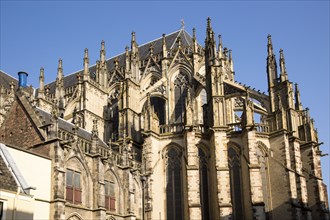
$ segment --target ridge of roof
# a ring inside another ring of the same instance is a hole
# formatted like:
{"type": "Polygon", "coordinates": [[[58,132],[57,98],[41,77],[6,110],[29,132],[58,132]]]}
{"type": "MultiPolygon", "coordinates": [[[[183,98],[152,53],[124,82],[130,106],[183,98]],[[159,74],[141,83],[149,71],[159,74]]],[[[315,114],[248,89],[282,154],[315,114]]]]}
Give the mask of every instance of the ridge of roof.
{"type": "Polygon", "coordinates": [[[0,69],[0,73],[3,73],[12,78],[16,81],[18,82],[18,80],[14,77],[6,72],[0,69]]]}
{"type": "MultiPolygon", "coordinates": [[[[182,33],[184,36],[185,40],[190,47],[191,43],[189,39],[188,41],[186,34],[191,38],[191,36],[187,31],[183,29],[178,29],[180,30],[177,30],[168,34],[165,34],[165,37],[168,38],[170,37],[174,35],[178,35],[175,38],[171,47],[172,50],[172,48],[175,44],[177,37],[182,33]]],[[[142,44],[138,46],[139,52],[144,53],[142,52],[146,52],[145,50],[143,51],[139,51],[146,48],[144,48],[144,47],[152,43],[158,42],[163,38],[161,37],[155,39],[142,44]]],[[[113,60],[118,57],[125,55],[125,52],[122,52],[107,59],[106,58],[106,62],[108,66],[108,67],[112,65],[110,61],[113,60]]],[[[83,69],[79,69],[81,70],[76,71],[65,76],[64,75],[64,79],[67,79],[83,71],[83,69]]],[[[45,85],[51,86],[51,92],[54,88],[52,87],[54,87],[56,80],[55,80],[45,85]]],[[[89,70],[91,70],[96,67],[96,62],[88,67],[89,70]]],[[[170,42],[172,39],[170,38],[170,42]]],[[[73,85],[69,85],[69,87],[71,86],[73,85]]],[[[148,53],[144,54],[145,55],[148,53]]]]}

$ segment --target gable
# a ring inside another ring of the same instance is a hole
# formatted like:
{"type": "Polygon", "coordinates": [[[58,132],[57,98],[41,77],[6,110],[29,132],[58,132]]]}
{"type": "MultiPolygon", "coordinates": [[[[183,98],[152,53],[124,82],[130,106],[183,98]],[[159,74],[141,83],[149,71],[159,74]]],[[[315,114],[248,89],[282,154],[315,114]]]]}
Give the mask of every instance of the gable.
{"type": "Polygon", "coordinates": [[[22,148],[27,149],[37,144],[44,142],[44,139],[39,131],[37,127],[33,122],[29,114],[18,100],[15,100],[11,108],[7,114],[6,118],[0,129],[0,141],[7,144],[17,146],[22,148]]]}

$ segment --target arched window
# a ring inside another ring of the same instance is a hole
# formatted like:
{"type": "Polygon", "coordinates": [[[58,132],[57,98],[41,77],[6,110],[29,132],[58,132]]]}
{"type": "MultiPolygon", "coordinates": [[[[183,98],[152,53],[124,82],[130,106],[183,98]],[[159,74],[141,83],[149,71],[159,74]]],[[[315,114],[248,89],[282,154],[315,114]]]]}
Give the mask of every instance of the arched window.
{"type": "Polygon", "coordinates": [[[265,207],[266,219],[269,219],[269,207],[268,190],[269,192],[268,176],[267,157],[265,152],[259,147],[257,147],[256,151],[258,160],[260,167],[260,171],[262,183],[263,198],[264,204],[265,202],[265,207]]]}
{"type": "Polygon", "coordinates": [[[68,169],[66,171],[66,200],[71,203],[77,204],[81,204],[82,202],[82,194],[81,177],[81,173],[74,170],[68,169]]]}
{"type": "Polygon", "coordinates": [[[173,220],[179,220],[184,219],[183,210],[183,202],[182,181],[181,158],[181,152],[174,148],[170,148],[167,152],[166,157],[166,215],[166,219],[173,220]]]}
{"type": "Polygon", "coordinates": [[[116,98],[112,100],[111,99],[110,108],[110,120],[111,125],[110,127],[111,139],[114,141],[118,139],[118,137],[119,129],[118,131],[119,125],[119,114],[118,103],[118,99],[116,98]]]}
{"type": "Polygon", "coordinates": [[[154,110],[158,117],[160,126],[165,124],[165,111],[166,113],[165,103],[166,103],[164,99],[157,97],[151,97],[150,100],[152,107],[153,105],[154,110]]]}
{"type": "Polygon", "coordinates": [[[184,122],[185,102],[186,101],[188,84],[189,83],[187,75],[186,75],[181,72],[180,72],[176,78],[174,82],[174,93],[175,109],[174,113],[175,119],[175,123],[180,123],[184,122]]]}
{"type": "Polygon", "coordinates": [[[207,220],[210,219],[209,213],[209,194],[208,181],[208,171],[207,158],[203,150],[199,149],[198,151],[199,157],[199,167],[200,187],[200,200],[202,211],[202,218],[203,220],[207,220]]]}
{"type": "Polygon", "coordinates": [[[118,184],[115,177],[114,177],[112,173],[108,172],[105,174],[104,187],[104,192],[105,198],[104,196],[105,202],[105,208],[110,211],[113,212],[118,212],[118,208],[117,206],[119,199],[119,189],[118,184]]]}
{"type": "Polygon", "coordinates": [[[240,159],[239,155],[235,149],[231,147],[229,147],[228,152],[228,160],[230,176],[230,182],[231,196],[233,208],[233,219],[236,220],[240,220],[244,219],[243,198],[242,194],[243,190],[242,183],[241,174],[241,170],[240,159]]]}

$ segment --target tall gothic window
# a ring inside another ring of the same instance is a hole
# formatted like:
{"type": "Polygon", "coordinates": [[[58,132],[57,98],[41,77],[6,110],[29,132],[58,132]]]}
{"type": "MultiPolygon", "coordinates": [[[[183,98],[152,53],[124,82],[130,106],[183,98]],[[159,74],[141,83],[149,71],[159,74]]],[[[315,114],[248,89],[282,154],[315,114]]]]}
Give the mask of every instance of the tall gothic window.
{"type": "Polygon", "coordinates": [[[243,190],[241,176],[241,167],[240,162],[239,155],[234,148],[230,147],[229,146],[228,153],[228,161],[230,172],[230,182],[231,196],[233,208],[233,219],[236,220],[240,220],[244,219],[243,198],[242,194],[243,190]]]}
{"type": "Polygon", "coordinates": [[[182,181],[181,160],[181,156],[179,151],[174,148],[170,148],[167,153],[166,158],[166,216],[168,220],[179,220],[184,219],[183,210],[183,202],[182,181]]]}
{"type": "Polygon", "coordinates": [[[175,110],[174,114],[175,118],[175,123],[180,123],[184,122],[185,104],[187,93],[188,83],[189,83],[187,75],[186,75],[181,72],[180,72],[174,82],[174,90],[175,110]]]}
{"type": "Polygon", "coordinates": [[[151,97],[150,100],[152,107],[153,105],[154,110],[158,117],[160,126],[165,124],[165,114],[166,110],[165,107],[165,103],[166,103],[164,99],[157,97],[151,97]]]}
{"type": "Polygon", "coordinates": [[[117,140],[118,138],[119,129],[118,131],[119,125],[119,114],[118,103],[118,99],[116,98],[113,100],[112,100],[110,108],[110,113],[111,125],[112,123],[110,130],[111,128],[111,133],[112,135],[111,139],[113,140],[117,140]]]}
{"type": "Polygon", "coordinates": [[[78,172],[71,170],[68,169],[66,172],[66,200],[69,202],[76,204],[81,204],[82,202],[82,195],[81,178],[81,174],[78,172]]]}
{"type": "Polygon", "coordinates": [[[199,166],[200,186],[200,200],[202,211],[202,218],[203,220],[207,220],[210,219],[209,212],[209,200],[208,177],[208,173],[207,158],[203,150],[199,149],[198,154],[199,152],[199,166]]]}
{"type": "Polygon", "coordinates": [[[268,179],[267,158],[265,152],[259,147],[258,146],[256,151],[258,160],[260,167],[260,171],[262,183],[263,199],[263,200],[265,204],[266,219],[269,219],[269,205],[268,192],[269,188],[268,179]]]}
{"type": "Polygon", "coordinates": [[[114,181],[106,181],[108,180],[104,181],[105,185],[105,208],[108,210],[112,211],[116,211],[116,202],[115,189],[115,185],[114,181]]]}

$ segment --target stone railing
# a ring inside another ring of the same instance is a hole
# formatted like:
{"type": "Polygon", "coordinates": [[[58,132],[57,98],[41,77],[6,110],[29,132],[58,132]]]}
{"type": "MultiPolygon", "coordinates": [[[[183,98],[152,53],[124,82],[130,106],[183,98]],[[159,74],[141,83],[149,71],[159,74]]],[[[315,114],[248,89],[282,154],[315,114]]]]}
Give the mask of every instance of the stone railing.
{"type": "Polygon", "coordinates": [[[177,124],[164,125],[160,125],[159,128],[159,132],[160,134],[169,133],[179,133],[183,130],[184,126],[182,123],[175,123],[177,124]]]}
{"type": "Polygon", "coordinates": [[[241,123],[229,123],[228,125],[229,127],[233,132],[242,131],[242,127],[241,123]]]}
{"type": "Polygon", "coordinates": [[[255,124],[256,132],[265,133],[269,133],[270,130],[268,125],[264,124],[257,123],[255,124]]]}

